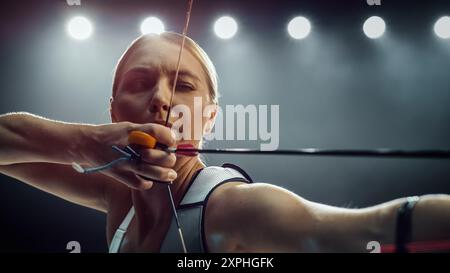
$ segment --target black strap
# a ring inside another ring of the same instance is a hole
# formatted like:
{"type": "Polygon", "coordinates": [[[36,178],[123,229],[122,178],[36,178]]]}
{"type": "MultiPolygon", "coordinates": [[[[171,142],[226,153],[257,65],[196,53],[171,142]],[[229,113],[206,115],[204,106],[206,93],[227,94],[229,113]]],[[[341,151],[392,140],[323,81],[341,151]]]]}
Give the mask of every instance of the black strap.
{"type": "Polygon", "coordinates": [[[413,209],[419,200],[420,199],[418,196],[408,197],[406,201],[398,210],[397,214],[396,237],[396,253],[408,253],[408,250],[406,246],[411,241],[412,227],[412,213],[413,209]]]}

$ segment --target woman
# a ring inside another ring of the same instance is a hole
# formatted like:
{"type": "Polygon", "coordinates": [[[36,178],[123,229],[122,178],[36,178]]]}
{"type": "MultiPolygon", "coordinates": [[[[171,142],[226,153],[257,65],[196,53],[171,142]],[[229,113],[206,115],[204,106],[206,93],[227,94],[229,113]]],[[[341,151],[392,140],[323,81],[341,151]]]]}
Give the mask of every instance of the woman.
{"type": "MultiPolygon", "coordinates": [[[[450,218],[450,198],[446,195],[429,195],[406,203],[406,198],[363,209],[348,209],[332,207],[308,201],[289,191],[271,184],[253,183],[243,171],[234,166],[206,168],[199,157],[176,156],[157,149],[138,149],[143,159],[138,163],[124,163],[98,173],[82,174],[75,172],[70,165],[73,161],[85,165],[101,165],[118,157],[117,153],[110,149],[112,145],[126,146],[128,133],[134,130],[143,131],[157,138],[160,143],[169,146],[187,142],[198,148],[200,140],[178,140],[169,128],[174,121],[172,116],[166,128],[164,121],[169,110],[172,85],[182,36],[174,33],[164,33],[160,35],[144,35],[134,41],[117,64],[110,104],[111,124],[96,125],[59,122],[24,113],[7,114],[0,117],[0,172],[72,202],[107,213],[107,240],[110,245],[115,233],[120,235],[111,247],[114,251],[135,252],[183,251],[174,232],[175,224],[167,191],[168,180],[179,213],[188,252],[206,251],[227,252],[367,252],[367,244],[372,241],[391,245],[396,239],[395,228],[400,226],[400,236],[406,236],[401,243],[407,244],[409,232],[413,241],[450,239],[450,218]],[[402,214],[406,220],[397,221],[397,210],[409,203],[409,210],[402,214]],[[407,220],[415,203],[414,215],[410,226],[407,220]]],[[[218,105],[217,81],[214,67],[206,54],[193,40],[187,38],[172,105],[187,105],[193,114],[193,97],[202,97],[203,107],[218,105]]],[[[213,127],[216,111],[210,111],[210,115],[203,118],[200,128],[204,134],[213,127]]]]}

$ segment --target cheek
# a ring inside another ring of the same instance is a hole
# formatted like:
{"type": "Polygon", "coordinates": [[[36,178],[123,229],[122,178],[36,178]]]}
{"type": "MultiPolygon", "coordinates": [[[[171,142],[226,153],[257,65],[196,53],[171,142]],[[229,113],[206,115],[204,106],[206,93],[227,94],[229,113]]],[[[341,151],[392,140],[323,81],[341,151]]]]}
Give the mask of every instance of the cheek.
{"type": "Polygon", "coordinates": [[[187,106],[190,110],[190,118],[192,125],[191,125],[193,129],[194,123],[200,122],[202,125],[201,124],[202,129],[205,125],[205,123],[210,119],[208,118],[203,116],[204,113],[207,114],[205,109],[208,104],[210,103],[207,97],[202,95],[203,94],[197,94],[197,95],[189,97],[189,98],[185,100],[183,104],[187,106]],[[197,97],[197,101],[195,102],[193,97],[197,97]]]}
{"type": "Polygon", "coordinates": [[[146,109],[145,100],[136,98],[136,96],[126,95],[117,95],[115,99],[114,98],[113,108],[116,118],[118,122],[123,121],[128,121],[136,123],[141,123],[144,117],[144,113],[146,113],[146,109]]]}
{"type": "Polygon", "coordinates": [[[186,134],[183,139],[183,142],[189,142],[197,145],[199,139],[197,137],[201,139],[204,133],[205,127],[210,123],[210,119],[208,116],[204,117],[203,114],[208,112],[206,106],[210,103],[207,97],[203,96],[200,94],[195,95],[193,94],[186,94],[181,95],[177,94],[178,96],[174,98],[174,105],[182,105],[186,106],[189,110],[189,117],[185,117],[182,115],[175,117],[174,115],[174,122],[176,121],[186,126],[181,127],[180,133],[186,134]],[[194,100],[194,96],[201,97],[201,99],[194,100]],[[190,141],[188,141],[187,136],[189,136],[190,141]],[[197,134],[195,130],[199,130],[197,134]]]}

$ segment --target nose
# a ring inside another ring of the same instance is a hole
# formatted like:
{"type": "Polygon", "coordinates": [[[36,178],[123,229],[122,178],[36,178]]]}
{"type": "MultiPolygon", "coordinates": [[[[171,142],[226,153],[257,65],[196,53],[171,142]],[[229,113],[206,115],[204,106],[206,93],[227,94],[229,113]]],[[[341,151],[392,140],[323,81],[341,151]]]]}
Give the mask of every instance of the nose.
{"type": "Polygon", "coordinates": [[[153,95],[150,102],[150,109],[149,109],[151,113],[166,112],[169,110],[170,102],[171,90],[167,80],[161,80],[163,79],[159,80],[154,89],[153,95]]]}

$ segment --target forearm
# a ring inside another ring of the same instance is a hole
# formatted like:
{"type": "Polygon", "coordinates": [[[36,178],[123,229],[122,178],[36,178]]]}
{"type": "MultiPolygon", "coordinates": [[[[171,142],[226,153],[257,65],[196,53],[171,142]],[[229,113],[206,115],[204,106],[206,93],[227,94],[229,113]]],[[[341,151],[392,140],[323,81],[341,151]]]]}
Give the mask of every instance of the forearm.
{"type": "MultiPolygon", "coordinates": [[[[401,198],[372,207],[361,209],[344,209],[318,205],[317,215],[319,215],[318,222],[317,235],[320,251],[331,252],[368,252],[367,245],[370,241],[375,241],[385,246],[395,244],[395,239],[397,220],[397,214],[399,207],[405,203],[406,198],[401,198]]],[[[412,224],[411,228],[412,232],[411,240],[414,242],[440,240],[450,240],[450,195],[427,195],[421,197],[420,201],[416,204],[412,214],[412,224]]]]}
{"type": "Polygon", "coordinates": [[[68,164],[78,159],[77,148],[79,144],[78,142],[83,131],[83,126],[90,126],[81,124],[67,123],[47,119],[26,113],[12,113],[10,114],[0,115],[0,165],[5,165],[30,162],[43,162],[68,164]]]}
{"type": "MultiPolygon", "coordinates": [[[[421,196],[419,201],[415,206],[412,212],[411,220],[411,238],[412,242],[442,240],[446,240],[450,239],[450,195],[438,194],[434,195],[427,195],[421,196]]],[[[406,199],[399,199],[392,202],[386,203],[386,205],[378,208],[381,221],[380,226],[380,230],[384,235],[385,243],[394,243],[395,239],[395,230],[397,222],[397,212],[399,207],[405,203],[406,199]]]]}

